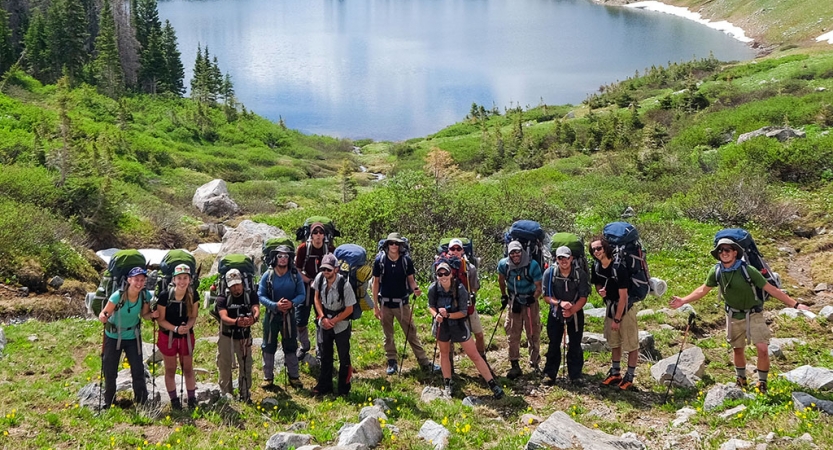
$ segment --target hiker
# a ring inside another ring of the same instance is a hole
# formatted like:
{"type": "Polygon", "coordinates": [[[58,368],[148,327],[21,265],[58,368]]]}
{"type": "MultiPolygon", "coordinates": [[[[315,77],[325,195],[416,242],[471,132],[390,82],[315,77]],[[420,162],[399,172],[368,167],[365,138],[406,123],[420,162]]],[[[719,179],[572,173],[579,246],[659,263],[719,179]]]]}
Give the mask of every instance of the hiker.
{"type": "Polygon", "coordinates": [[[303,280],[291,260],[295,251],[287,245],[279,245],[268,258],[270,268],[260,281],[258,291],[259,302],[267,311],[263,316],[263,326],[264,334],[262,346],[264,381],[264,388],[270,389],[274,387],[274,356],[277,350],[278,334],[281,334],[281,343],[290,385],[299,390],[303,387],[300,379],[297,353],[297,331],[293,308],[301,305],[306,297],[303,280]]]}
{"type": "Polygon", "coordinates": [[[148,274],[142,267],[134,267],[127,275],[128,288],[123,291],[118,290],[112,294],[97,318],[105,325],[102,363],[105,387],[104,392],[104,408],[109,408],[113,403],[116,393],[116,382],[121,356],[124,352],[130,366],[135,405],[147,403],[148,397],[144,364],[142,357],[141,328],[141,319],[152,320],[158,316],[156,312],[151,312],[149,304],[152,295],[144,289],[148,274]]]}
{"type": "Polygon", "coordinates": [[[585,320],[583,308],[590,293],[587,273],[573,264],[574,258],[569,247],[561,246],[556,249],[556,265],[547,269],[543,275],[544,285],[544,299],[550,306],[550,313],[547,324],[547,331],[549,342],[543,374],[555,382],[562,359],[561,343],[565,330],[568,337],[566,356],[567,375],[572,383],[580,383],[584,361],[584,354],[581,346],[585,320]]]}
{"type": "Polygon", "coordinates": [[[305,301],[295,309],[295,319],[297,328],[299,345],[296,353],[299,361],[303,361],[306,355],[311,349],[308,326],[314,295],[309,284],[316,278],[323,256],[334,251],[333,243],[329,242],[325,246],[325,228],[323,223],[315,222],[310,225],[310,239],[300,244],[296,250],[295,267],[299,268],[305,287],[305,301]]]}
{"type": "Polygon", "coordinates": [[[466,257],[462,240],[455,238],[449,242],[448,247],[447,257],[460,259],[461,263],[461,269],[458,273],[458,277],[470,296],[471,302],[469,302],[468,314],[468,318],[471,330],[475,338],[475,344],[478,352],[484,360],[486,352],[484,334],[484,330],[477,311],[473,304],[476,300],[476,294],[480,287],[477,268],[471,260],[466,257]]]}
{"type": "Polygon", "coordinates": [[[182,403],[176,392],[176,385],[177,357],[178,355],[187,395],[188,408],[193,408],[197,407],[196,392],[196,382],[193,367],[193,359],[195,340],[193,328],[197,319],[199,306],[195,297],[195,293],[191,287],[191,267],[187,264],[179,264],[174,268],[173,277],[173,289],[164,290],[158,295],[157,308],[159,316],[159,322],[158,347],[163,356],[165,384],[170,398],[172,408],[176,410],[182,409],[182,403]]]}
{"type": "Polygon", "coordinates": [[[319,355],[321,359],[320,373],[313,391],[314,396],[322,396],[333,392],[333,345],[337,347],[339,363],[337,390],[338,396],[347,396],[351,388],[352,369],[350,356],[351,318],[354,308],[360,308],[356,300],[355,293],[346,276],[339,273],[339,264],[334,254],[330,253],[322,258],[318,274],[312,284],[318,328],[319,355]]]}
{"type": "Polygon", "coordinates": [[[405,333],[407,341],[411,346],[420,366],[427,370],[439,370],[436,366],[432,365],[417,335],[416,328],[413,322],[412,310],[409,305],[409,297],[412,291],[417,297],[423,294],[414,278],[415,272],[413,263],[410,257],[402,251],[406,241],[397,233],[390,233],[382,245],[381,254],[374,259],[373,270],[372,296],[374,303],[374,316],[381,321],[384,334],[384,348],[388,362],[386,373],[392,375],[398,371],[397,352],[394,340],[394,317],[397,320],[405,333]]]}
{"type": "Polygon", "coordinates": [[[630,283],[630,277],[624,265],[615,265],[613,258],[613,248],[607,240],[601,236],[592,240],[590,244],[590,251],[596,261],[591,268],[591,282],[605,302],[606,312],[604,326],[604,336],[611,350],[612,363],[608,373],[602,384],[606,386],[617,386],[622,390],[626,390],[633,385],[638,358],[638,332],[636,314],[636,310],[629,305],[628,290],[630,283]],[[623,377],[621,374],[621,357],[623,351],[628,353],[627,371],[623,377]]]}
{"type": "Polygon", "coordinates": [[[507,316],[504,326],[509,339],[509,358],[511,367],[506,376],[514,380],[523,374],[519,364],[521,333],[525,329],[529,348],[529,364],[535,372],[539,372],[540,352],[540,334],[541,326],[538,299],[542,293],[542,269],[536,261],[530,258],[528,253],[523,250],[523,245],[518,241],[512,241],[507,245],[508,256],[500,260],[497,266],[499,287],[501,292],[501,307],[505,308],[510,304],[510,311],[507,316]]]}
{"type": "Polygon", "coordinates": [[[471,331],[467,315],[469,295],[462,283],[452,279],[452,270],[448,263],[441,260],[435,269],[437,281],[431,284],[428,290],[428,302],[429,310],[437,325],[436,337],[440,354],[440,363],[444,381],[444,393],[450,397],[452,393],[451,365],[450,354],[452,343],[460,343],[465,352],[475,365],[480,374],[488,384],[495,398],[499,399],[503,397],[504,393],[502,389],[496,382],[486,362],[477,350],[476,346],[471,340],[471,331]]]}
{"type": "Polygon", "coordinates": [[[711,268],[707,276],[705,283],[684,297],[673,296],[669,306],[676,308],[695,301],[703,297],[715,287],[719,288],[719,295],[725,303],[727,315],[726,321],[727,333],[727,342],[732,346],[736,373],[736,384],[743,389],[747,387],[745,348],[748,342],[754,344],[757,352],[757,371],[759,380],[756,387],[762,394],[766,394],[770,360],[768,352],[768,346],[771,335],[762,313],[763,305],[742,272],[746,271],[752,284],[790,307],[802,310],[809,310],[809,306],[801,304],[779,289],[768,283],[760,271],[751,265],[747,265],[741,259],[744,255],[744,249],[732,239],[721,238],[710,253],[719,263],[711,268]],[[716,275],[718,268],[721,273],[719,283],[716,275]]]}
{"type": "Polygon", "coordinates": [[[258,321],[260,308],[256,293],[252,290],[246,292],[242,273],[237,269],[230,269],[225,276],[226,285],[228,289],[227,293],[223,292],[216,298],[216,309],[221,322],[218,349],[217,362],[219,374],[219,385],[222,393],[233,394],[232,375],[233,360],[236,356],[239,369],[238,381],[240,401],[251,402],[250,396],[252,381],[252,356],[251,349],[252,345],[251,328],[258,321]]]}

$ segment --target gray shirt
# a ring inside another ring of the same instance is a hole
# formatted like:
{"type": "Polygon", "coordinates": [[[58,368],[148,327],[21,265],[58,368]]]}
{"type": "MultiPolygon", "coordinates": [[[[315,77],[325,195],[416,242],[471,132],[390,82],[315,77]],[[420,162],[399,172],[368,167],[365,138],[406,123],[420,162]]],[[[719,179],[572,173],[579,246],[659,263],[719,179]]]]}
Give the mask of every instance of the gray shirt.
{"type": "MultiPolygon", "coordinates": [[[[312,284],[312,289],[319,291],[321,304],[325,310],[337,311],[341,311],[348,306],[361,307],[356,303],[355,293],[349,282],[346,278],[344,280],[343,299],[340,298],[340,294],[337,286],[340,279],[345,277],[339,273],[331,286],[324,277],[323,273],[319,273],[315,278],[312,284]]],[[[334,333],[338,334],[346,330],[349,325],[349,320],[343,320],[335,324],[333,328],[334,333]]],[[[336,315],[331,316],[327,318],[332,318],[336,315]]]]}

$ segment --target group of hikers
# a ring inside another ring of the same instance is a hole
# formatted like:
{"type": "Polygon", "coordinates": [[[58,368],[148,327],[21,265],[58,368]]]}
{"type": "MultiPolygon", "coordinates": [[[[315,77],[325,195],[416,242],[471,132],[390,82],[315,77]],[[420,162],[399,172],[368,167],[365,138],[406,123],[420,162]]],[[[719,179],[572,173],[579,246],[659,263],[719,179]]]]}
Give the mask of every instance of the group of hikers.
{"type": "MultiPolygon", "coordinates": [[[[393,232],[379,242],[377,256],[368,264],[365,250],[356,244],[333,245],[338,232],[327,217],[312,217],[296,232],[297,249],[290,238],[268,240],[263,246],[263,260],[267,267],[256,285],[253,260],[245,255],[230,255],[220,260],[218,280],[212,287],[213,315],[220,322],[217,361],[221,392],[233,395],[232,370],[238,366],[238,399],[251,402],[252,378],[252,326],[262,322],[263,388],[269,390],[275,385],[275,357],[280,341],[288,384],[297,389],[303,388],[298,367],[311,357],[310,318],[314,314],[314,339],[320,368],[312,396],[347,395],[351,389],[353,373],[350,351],[352,321],[369,309],[382,324],[388,376],[400,372],[394,335],[394,318],[398,323],[422,370],[442,373],[444,395],[453,395],[454,344],[458,342],[497,399],[505,395],[486,359],[487,343],[475,303],[480,285],[471,240],[464,238],[445,239],[438,248],[427,293],[427,308],[433,318],[431,334],[436,342],[431,360],[416,332],[411,301],[424,293],[417,282],[408,240],[393,232]],[[333,380],[336,351],[339,365],[335,386],[333,380]]],[[[605,302],[604,335],[611,350],[611,366],[602,384],[626,391],[633,385],[639,356],[639,340],[635,304],[649,294],[662,295],[666,283],[649,275],[644,249],[634,226],[624,222],[612,222],[586,245],[570,232],[552,235],[552,265],[547,264],[550,240],[536,221],[516,221],[505,235],[505,256],[496,264],[502,303],[497,323],[508,310],[503,325],[508,338],[509,380],[521,378],[521,338],[525,332],[530,370],[548,384],[555,383],[563,360],[566,367],[562,373],[574,386],[583,384],[584,353],[581,346],[585,323],[584,308],[593,287],[605,302]],[[541,299],[548,305],[546,329],[549,340],[544,367],[540,369],[541,299]],[[623,353],[627,353],[626,368],[621,367],[623,353]]],[[[182,409],[183,389],[187,390],[187,407],[197,406],[193,360],[195,338],[193,329],[198,316],[195,263],[185,251],[170,251],[157,274],[150,273],[134,251],[113,256],[99,290],[102,303],[98,317],[104,326],[102,353],[103,408],[114,402],[119,361],[123,352],[131,367],[135,403],[148,402],[140,329],[142,319],[153,321],[155,345],[163,355],[165,386],[174,409],[182,409]],[[178,396],[175,376],[179,365],[182,376],[178,396]],[[160,278],[158,282],[148,281],[149,274],[160,278]]],[[[711,255],[719,262],[709,270],[705,283],[684,297],[673,296],[669,305],[675,309],[704,297],[715,286],[726,307],[727,340],[733,348],[738,386],[748,387],[744,349],[749,342],[757,348],[758,390],[766,394],[769,363],[767,348],[770,334],[762,315],[764,298],[771,295],[790,307],[808,309],[781,291],[778,276],[769,269],[747,231],[730,228],[717,234],[711,255]]]]}

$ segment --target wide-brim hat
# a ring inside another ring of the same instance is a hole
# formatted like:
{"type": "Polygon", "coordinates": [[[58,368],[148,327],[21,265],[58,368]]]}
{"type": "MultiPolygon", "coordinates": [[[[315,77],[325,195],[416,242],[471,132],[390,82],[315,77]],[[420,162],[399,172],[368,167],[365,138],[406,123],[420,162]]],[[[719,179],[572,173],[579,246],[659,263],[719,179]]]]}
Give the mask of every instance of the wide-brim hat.
{"type": "Polygon", "coordinates": [[[390,242],[395,242],[402,243],[406,242],[404,240],[399,233],[394,232],[389,234],[386,239],[386,244],[390,242]]]}
{"type": "Polygon", "coordinates": [[[737,259],[741,259],[744,255],[744,251],[742,247],[736,242],[728,238],[721,238],[717,243],[711,253],[714,258],[719,260],[719,251],[720,246],[725,245],[729,245],[733,247],[737,252],[737,259]]]}

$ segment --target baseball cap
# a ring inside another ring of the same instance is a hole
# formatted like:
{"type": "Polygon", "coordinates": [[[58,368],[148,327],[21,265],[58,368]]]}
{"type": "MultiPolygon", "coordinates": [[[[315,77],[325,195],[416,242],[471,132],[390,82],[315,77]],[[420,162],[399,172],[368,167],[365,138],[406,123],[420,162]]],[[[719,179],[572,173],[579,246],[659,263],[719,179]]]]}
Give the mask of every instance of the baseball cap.
{"type": "Polygon", "coordinates": [[[190,267],[186,264],[180,264],[175,267],[173,274],[173,276],[176,276],[182,274],[186,274],[191,275],[191,271],[190,267]]]}
{"type": "Polygon", "coordinates": [[[236,269],[230,269],[225,276],[227,285],[229,287],[239,284],[242,284],[242,275],[240,271],[236,269]]]}
{"type": "Polygon", "coordinates": [[[334,270],[337,265],[337,259],[334,254],[330,253],[323,257],[319,268],[328,268],[334,270]]]}
{"type": "Polygon", "coordinates": [[[450,241],[448,247],[450,248],[456,246],[463,247],[463,244],[461,240],[456,238],[455,238],[451,240],[450,241]]]}
{"type": "Polygon", "coordinates": [[[523,248],[522,244],[518,241],[513,241],[508,244],[508,252],[510,253],[517,250],[523,250],[523,248]]]}
{"type": "Polygon", "coordinates": [[[128,278],[140,275],[147,275],[147,271],[144,268],[140,267],[134,267],[134,268],[130,270],[128,274],[128,278]]]}
{"type": "Polygon", "coordinates": [[[556,253],[556,257],[566,256],[567,257],[571,257],[572,255],[571,250],[566,246],[561,246],[557,248],[556,253]]]}

